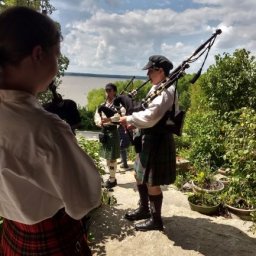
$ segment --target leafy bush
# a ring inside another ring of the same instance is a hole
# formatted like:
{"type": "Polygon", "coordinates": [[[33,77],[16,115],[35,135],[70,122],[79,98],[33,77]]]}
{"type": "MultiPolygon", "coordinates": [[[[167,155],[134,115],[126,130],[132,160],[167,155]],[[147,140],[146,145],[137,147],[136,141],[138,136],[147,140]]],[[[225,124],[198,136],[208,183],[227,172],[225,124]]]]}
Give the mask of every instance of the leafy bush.
{"type": "Polygon", "coordinates": [[[219,204],[220,202],[220,200],[217,194],[199,193],[190,193],[188,197],[188,200],[192,203],[196,205],[207,206],[215,206],[219,204]]]}
{"type": "Polygon", "coordinates": [[[225,117],[227,121],[224,126],[226,139],[225,142],[225,159],[229,162],[234,173],[256,180],[256,136],[256,111],[252,109],[247,108],[243,108],[226,114],[225,117]]]}
{"type": "Polygon", "coordinates": [[[77,140],[79,145],[82,149],[85,152],[91,157],[99,171],[101,175],[105,174],[104,167],[101,161],[99,154],[99,150],[100,146],[98,141],[92,140],[88,140],[84,137],[80,135],[77,135],[77,140]]]}
{"type": "Polygon", "coordinates": [[[94,122],[94,114],[96,114],[92,111],[88,111],[85,107],[79,107],[78,109],[80,114],[81,120],[81,125],[80,130],[84,130],[91,131],[99,130],[99,127],[96,126],[94,122]]]}
{"type": "Polygon", "coordinates": [[[230,163],[232,177],[225,198],[227,203],[237,207],[256,208],[256,141],[255,137],[256,131],[256,111],[249,108],[241,108],[241,109],[225,114],[226,122],[224,127],[226,136],[225,145],[225,159],[230,163]]]}
{"type": "Polygon", "coordinates": [[[216,64],[209,67],[206,74],[203,78],[202,86],[205,92],[205,94],[212,109],[222,114],[239,109],[243,107],[250,107],[256,110],[256,92],[255,88],[256,80],[256,65],[255,56],[251,56],[249,51],[247,51],[244,49],[238,49],[231,55],[228,53],[224,53],[224,56],[217,55],[215,56],[216,64]]]}
{"type": "Polygon", "coordinates": [[[212,168],[217,166],[221,166],[224,162],[223,156],[224,154],[224,135],[223,131],[222,122],[215,111],[210,111],[206,112],[198,112],[194,113],[188,112],[187,116],[185,121],[184,130],[188,137],[188,142],[190,143],[190,147],[188,151],[188,158],[193,164],[196,168],[202,168],[202,163],[206,164],[212,168]]]}

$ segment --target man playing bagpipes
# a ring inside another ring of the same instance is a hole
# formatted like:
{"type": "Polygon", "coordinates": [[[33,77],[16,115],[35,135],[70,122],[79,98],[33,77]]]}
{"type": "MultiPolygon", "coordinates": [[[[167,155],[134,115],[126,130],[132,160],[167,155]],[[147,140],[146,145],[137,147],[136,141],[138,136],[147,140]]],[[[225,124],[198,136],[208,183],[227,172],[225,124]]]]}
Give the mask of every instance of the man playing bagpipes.
{"type": "Polygon", "coordinates": [[[110,175],[109,179],[105,182],[104,187],[109,189],[116,186],[117,184],[116,178],[117,160],[120,156],[120,141],[119,134],[116,123],[112,122],[105,122],[106,118],[111,117],[114,122],[113,118],[116,111],[113,102],[116,96],[117,91],[117,87],[112,83],[108,83],[105,87],[106,97],[106,101],[98,107],[95,113],[94,118],[95,124],[103,129],[99,135],[99,140],[101,143],[100,152],[100,156],[106,160],[106,164],[109,170],[110,175]]]}
{"type": "MultiPolygon", "coordinates": [[[[166,127],[167,116],[166,113],[172,111],[173,104],[178,111],[177,95],[174,86],[172,85],[164,90],[149,103],[147,108],[143,108],[139,111],[120,117],[120,123],[130,129],[139,128],[142,135],[140,138],[141,146],[137,155],[135,162],[136,181],[140,198],[139,208],[125,214],[125,218],[131,221],[146,219],[146,221],[135,225],[136,230],[146,231],[149,230],[163,230],[163,224],[161,216],[161,212],[163,195],[160,185],[168,185],[174,182],[176,177],[176,152],[173,134],[166,127]]],[[[174,66],[166,57],[159,55],[149,57],[149,61],[143,70],[147,70],[147,74],[152,83],[152,87],[147,95],[156,90],[167,79],[169,72],[174,66]]]]}

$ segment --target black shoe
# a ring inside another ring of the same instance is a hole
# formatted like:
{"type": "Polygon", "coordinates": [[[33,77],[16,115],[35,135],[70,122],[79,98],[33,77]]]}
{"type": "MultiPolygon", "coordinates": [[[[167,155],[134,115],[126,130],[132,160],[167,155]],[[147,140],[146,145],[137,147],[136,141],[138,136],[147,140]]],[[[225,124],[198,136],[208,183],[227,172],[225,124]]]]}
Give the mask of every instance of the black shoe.
{"type": "Polygon", "coordinates": [[[135,225],[135,229],[138,231],[144,231],[157,230],[162,231],[163,229],[163,224],[161,219],[156,221],[152,218],[149,219],[141,223],[139,223],[135,225]]]}
{"type": "Polygon", "coordinates": [[[146,219],[150,218],[151,214],[150,214],[149,210],[146,210],[141,207],[138,208],[138,209],[131,211],[125,214],[124,218],[131,221],[146,219]]]}
{"type": "Polygon", "coordinates": [[[121,163],[120,168],[129,169],[129,166],[127,165],[122,164],[121,163]]]}
{"type": "Polygon", "coordinates": [[[109,179],[104,183],[104,187],[108,189],[115,187],[117,184],[116,178],[112,183],[109,179]]]}

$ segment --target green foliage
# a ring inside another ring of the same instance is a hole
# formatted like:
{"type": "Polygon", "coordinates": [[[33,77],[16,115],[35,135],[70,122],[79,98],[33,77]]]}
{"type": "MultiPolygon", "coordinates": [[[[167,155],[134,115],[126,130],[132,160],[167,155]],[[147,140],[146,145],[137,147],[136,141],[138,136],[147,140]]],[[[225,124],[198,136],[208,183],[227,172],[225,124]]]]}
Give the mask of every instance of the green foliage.
{"type": "Polygon", "coordinates": [[[183,185],[191,181],[191,180],[194,176],[193,175],[190,171],[182,171],[180,172],[178,171],[175,182],[174,183],[174,184],[178,189],[182,191],[183,189],[183,185]]]}
{"type": "Polygon", "coordinates": [[[252,212],[251,215],[253,223],[249,228],[249,231],[253,233],[254,235],[256,232],[256,212],[252,212]]]}
{"type": "Polygon", "coordinates": [[[225,159],[229,162],[232,169],[235,174],[239,174],[245,177],[251,176],[252,179],[256,180],[256,123],[256,111],[252,109],[247,108],[243,108],[226,114],[225,117],[227,121],[226,122],[224,127],[226,139],[225,142],[225,159]]]}
{"type": "Polygon", "coordinates": [[[43,11],[43,9],[46,13],[50,14],[57,9],[51,5],[49,0],[32,0],[34,1],[26,0],[2,0],[0,6],[0,10],[6,9],[6,8],[14,6],[25,6],[30,7],[34,9],[39,11],[43,11]]]}
{"type": "Polygon", "coordinates": [[[198,111],[203,112],[211,110],[209,106],[209,102],[206,96],[206,94],[202,88],[202,83],[204,82],[204,78],[205,74],[203,74],[191,88],[190,99],[191,104],[190,105],[190,111],[193,112],[198,111]]]}
{"type": "Polygon", "coordinates": [[[129,80],[126,81],[117,81],[116,83],[118,94],[122,94],[120,93],[126,94],[136,91],[136,93],[134,97],[135,101],[139,101],[143,99],[146,95],[150,88],[151,88],[152,84],[149,82],[142,87],[139,87],[146,81],[138,80],[133,81],[133,83],[129,85],[129,87],[125,90],[126,87],[129,82],[129,80]]]}
{"type": "Polygon", "coordinates": [[[102,164],[101,159],[100,161],[99,150],[100,146],[98,141],[92,140],[88,140],[84,137],[80,135],[77,135],[77,140],[79,145],[82,149],[85,152],[92,158],[101,175],[105,174],[104,167],[102,164]]]}
{"type": "Polygon", "coordinates": [[[222,58],[220,55],[215,56],[216,64],[209,67],[206,74],[203,79],[202,86],[208,101],[212,109],[220,113],[221,114],[239,109],[243,107],[250,107],[256,110],[256,92],[255,88],[256,80],[256,67],[255,56],[251,56],[249,51],[247,51],[244,49],[239,49],[234,52],[232,56],[226,52],[222,58]]]}
{"type": "Polygon", "coordinates": [[[88,111],[95,112],[98,106],[104,102],[105,100],[105,92],[104,88],[99,88],[101,89],[94,89],[88,92],[87,99],[87,107],[88,111]]]}
{"type": "Polygon", "coordinates": [[[205,168],[207,169],[201,170],[197,170],[197,174],[195,175],[193,179],[196,185],[200,187],[201,188],[208,189],[208,188],[212,182],[213,182],[217,179],[214,178],[213,172],[209,169],[205,168]]]}
{"type": "Polygon", "coordinates": [[[128,160],[132,161],[133,162],[134,162],[136,158],[136,154],[135,149],[133,145],[131,145],[130,147],[129,145],[127,152],[127,156],[128,160]]]}
{"type": "Polygon", "coordinates": [[[215,206],[219,204],[220,204],[220,199],[218,195],[218,194],[200,193],[191,193],[190,195],[189,193],[188,199],[190,202],[196,205],[205,206],[215,206]]]}
{"type": "Polygon", "coordinates": [[[177,93],[178,91],[179,101],[179,105],[180,109],[187,111],[190,107],[191,103],[191,85],[190,80],[192,79],[193,75],[189,74],[187,74],[178,80],[177,93]]]}
{"type": "Polygon", "coordinates": [[[256,186],[255,181],[245,179],[239,175],[237,175],[232,177],[231,176],[228,188],[222,195],[222,197],[225,203],[234,207],[238,208],[247,209],[256,209],[256,186]]]}
{"type": "Polygon", "coordinates": [[[188,153],[190,146],[191,142],[191,138],[189,137],[187,133],[183,132],[182,136],[174,136],[176,148],[176,153],[178,156],[182,156],[182,157],[186,158],[188,157],[188,153]]]}
{"type": "Polygon", "coordinates": [[[111,195],[108,189],[103,189],[102,192],[102,196],[101,200],[103,204],[109,205],[112,206],[116,204],[117,203],[117,199],[113,196],[115,195],[111,195]]]}
{"type": "Polygon", "coordinates": [[[226,138],[224,146],[225,146],[225,157],[231,168],[231,180],[229,184],[229,189],[226,193],[225,198],[227,203],[231,205],[256,209],[256,135],[256,115],[255,110],[248,108],[241,108],[241,109],[225,114],[226,122],[224,127],[225,129],[225,134],[226,138]]]}
{"type": "Polygon", "coordinates": [[[193,164],[197,168],[201,168],[202,163],[207,163],[211,167],[217,166],[221,166],[224,162],[223,156],[224,154],[224,136],[222,124],[222,120],[220,120],[216,112],[212,111],[206,112],[193,112],[193,113],[189,111],[186,118],[184,128],[184,132],[188,137],[187,139],[190,144],[190,147],[187,153],[189,159],[193,164]]]}
{"type": "Polygon", "coordinates": [[[80,130],[85,130],[92,131],[99,130],[99,127],[96,126],[94,122],[94,115],[95,113],[91,111],[89,111],[84,107],[78,107],[78,109],[80,114],[81,120],[81,125],[80,130]]]}

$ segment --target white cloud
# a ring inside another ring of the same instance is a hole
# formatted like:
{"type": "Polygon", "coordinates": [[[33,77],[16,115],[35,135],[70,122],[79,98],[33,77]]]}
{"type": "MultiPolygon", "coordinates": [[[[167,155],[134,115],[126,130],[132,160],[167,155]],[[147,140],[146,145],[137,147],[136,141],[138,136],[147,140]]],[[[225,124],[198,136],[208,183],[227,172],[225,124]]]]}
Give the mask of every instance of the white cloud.
{"type": "MultiPolygon", "coordinates": [[[[83,20],[70,21],[65,30],[63,46],[63,52],[70,60],[70,71],[97,73],[128,74],[145,74],[140,70],[150,55],[155,54],[162,54],[168,56],[176,64],[180,64],[181,61],[187,57],[218,28],[221,28],[223,32],[217,39],[209,55],[208,64],[212,63],[215,54],[229,51],[233,51],[237,48],[245,48],[255,53],[256,45],[256,34],[255,30],[256,20],[254,12],[256,8],[256,1],[233,1],[229,0],[225,1],[217,0],[213,1],[199,0],[193,1],[197,3],[205,4],[205,6],[185,10],[179,13],[169,8],[162,9],[130,10],[125,12],[115,13],[98,8],[100,1],[75,1],[77,7],[91,11],[91,16],[83,20]]],[[[106,1],[107,4],[118,5],[118,1],[106,1]]]]}

